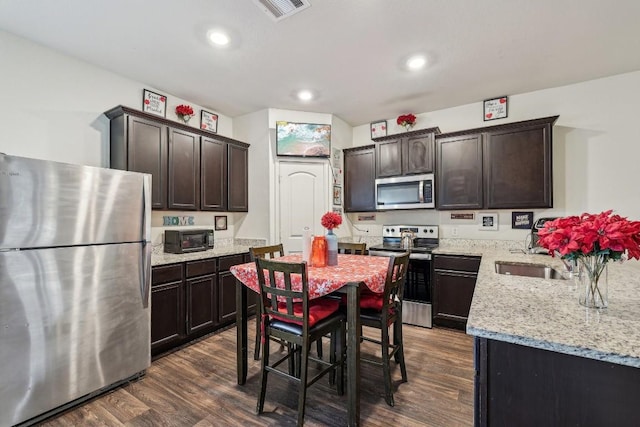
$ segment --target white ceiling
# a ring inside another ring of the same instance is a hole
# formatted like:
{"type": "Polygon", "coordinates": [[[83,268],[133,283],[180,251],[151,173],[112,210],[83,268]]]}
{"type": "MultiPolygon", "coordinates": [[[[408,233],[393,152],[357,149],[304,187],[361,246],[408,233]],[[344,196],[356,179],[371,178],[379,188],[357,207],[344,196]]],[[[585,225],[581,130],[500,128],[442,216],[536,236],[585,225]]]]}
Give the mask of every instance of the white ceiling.
{"type": "Polygon", "coordinates": [[[232,117],[267,108],[273,108],[332,113],[354,126],[410,112],[419,113],[480,101],[484,99],[539,90],[640,69],[640,0],[311,0],[311,7],[279,22],[272,21],[252,0],[0,0],[0,28],[166,92],[232,117]],[[216,26],[230,32],[234,42],[227,49],[213,48],[206,40],[206,31],[216,26]],[[402,69],[403,59],[414,53],[426,53],[431,64],[424,70],[413,74],[402,69]],[[304,104],[294,98],[294,91],[307,87],[318,93],[318,99],[304,104]]]}

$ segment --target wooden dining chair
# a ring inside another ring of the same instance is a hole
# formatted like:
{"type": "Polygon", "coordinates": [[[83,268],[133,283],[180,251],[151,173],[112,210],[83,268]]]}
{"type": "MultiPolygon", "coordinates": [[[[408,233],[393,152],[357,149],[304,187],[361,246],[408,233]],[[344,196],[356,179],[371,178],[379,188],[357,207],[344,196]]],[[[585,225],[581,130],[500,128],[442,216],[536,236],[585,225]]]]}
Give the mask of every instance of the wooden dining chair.
{"type": "Polygon", "coordinates": [[[298,263],[287,263],[257,257],[256,264],[261,293],[260,303],[262,316],[263,334],[261,369],[261,382],[257,405],[257,414],[263,413],[268,375],[272,372],[298,384],[298,426],[302,426],[304,421],[305,405],[307,388],[329,372],[337,374],[337,393],[343,395],[343,388],[346,334],[346,317],[339,309],[339,300],[320,298],[309,300],[307,268],[306,262],[298,263]],[[329,362],[310,356],[310,348],[313,342],[328,333],[332,334],[336,356],[329,362]],[[289,352],[271,364],[269,344],[272,338],[277,338],[285,341],[297,351],[289,352]],[[285,361],[292,362],[297,357],[295,375],[278,368],[285,361]],[[308,365],[310,360],[319,364],[322,368],[314,377],[308,378],[308,365]],[[293,283],[295,276],[299,277],[301,290],[294,290],[293,283]]]}
{"type": "Polygon", "coordinates": [[[399,363],[403,382],[407,382],[407,375],[404,354],[404,349],[402,331],[402,312],[403,290],[406,278],[409,260],[409,252],[394,257],[390,257],[383,295],[370,292],[362,292],[360,304],[361,312],[361,325],[381,330],[380,339],[363,336],[363,340],[375,343],[381,346],[381,362],[363,357],[362,360],[382,366],[384,379],[385,399],[388,405],[394,406],[393,390],[391,376],[391,368],[390,364],[392,357],[399,363]],[[393,325],[393,340],[391,343],[389,330],[393,325]]]}
{"type": "Polygon", "coordinates": [[[338,253],[347,254],[366,255],[366,243],[356,243],[342,242],[338,242],[338,253]]]}
{"type": "MultiPolygon", "coordinates": [[[[271,259],[284,256],[284,252],[283,243],[279,244],[259,247],[250,247],[249,250],[251,261],[255,262],[256,258],[266,258],[271,259]]],[[[256,334],[255,341],[254,360],[258,360],[260,356],[261,340],[261,317],[259,311],[256,314],[256,334]]]]}

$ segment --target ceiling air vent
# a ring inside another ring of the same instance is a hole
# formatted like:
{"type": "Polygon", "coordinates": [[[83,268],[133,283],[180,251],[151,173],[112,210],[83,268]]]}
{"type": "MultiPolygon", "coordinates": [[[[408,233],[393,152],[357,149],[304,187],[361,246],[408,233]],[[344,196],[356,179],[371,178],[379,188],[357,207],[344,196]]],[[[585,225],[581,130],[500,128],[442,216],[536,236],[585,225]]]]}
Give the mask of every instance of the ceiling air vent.
{"type": "Polygon", "coordinates": [[[311,6],[309,0],[253,0],[266,14],[276,21],[279,21],[311,6]]]}

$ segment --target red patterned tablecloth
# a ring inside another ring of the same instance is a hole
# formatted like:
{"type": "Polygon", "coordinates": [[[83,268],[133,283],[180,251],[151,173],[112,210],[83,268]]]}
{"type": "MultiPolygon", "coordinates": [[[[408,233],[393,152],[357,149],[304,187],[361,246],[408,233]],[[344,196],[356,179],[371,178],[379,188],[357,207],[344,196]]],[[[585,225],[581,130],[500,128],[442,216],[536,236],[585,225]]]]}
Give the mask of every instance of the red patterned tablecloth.
{"type": "MultiPolygon", "coordinates": [[[[333,292],[350,282],[364,282],[371,291],[378,293],[383,293],[389,261],[388,257],[338,254],[338,266],[316,267],[308,267],[309,299],[317,298],[333,292]]],[[[231,273],[241,282],[255,292],[259,294],[259,287],[255,263],[251,262],[230,267],[231,273]]],[[[301,262],[301,254],[294,254],[274,259],[285,262],[301,262]]],[[[301,290],[299,275],[296,282],[296,275],[292,276],[294,290],[301,290]]]]}

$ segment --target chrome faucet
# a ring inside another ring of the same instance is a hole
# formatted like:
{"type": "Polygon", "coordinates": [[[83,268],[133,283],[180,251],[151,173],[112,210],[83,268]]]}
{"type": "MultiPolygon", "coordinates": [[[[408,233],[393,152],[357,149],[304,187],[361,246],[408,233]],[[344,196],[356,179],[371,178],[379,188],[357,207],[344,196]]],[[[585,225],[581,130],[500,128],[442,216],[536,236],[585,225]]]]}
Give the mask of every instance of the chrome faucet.
{"type": "Polygon", "coordinates": [[[565,267],[565,270],[570,273],[574,272],[576,269],[577,265],[576,261],[570,260],[572,261],[568,261],[564,259],[560,253],[556,250],[554,250],[554,256],[557,256],[563,263],[565,267]]]}

